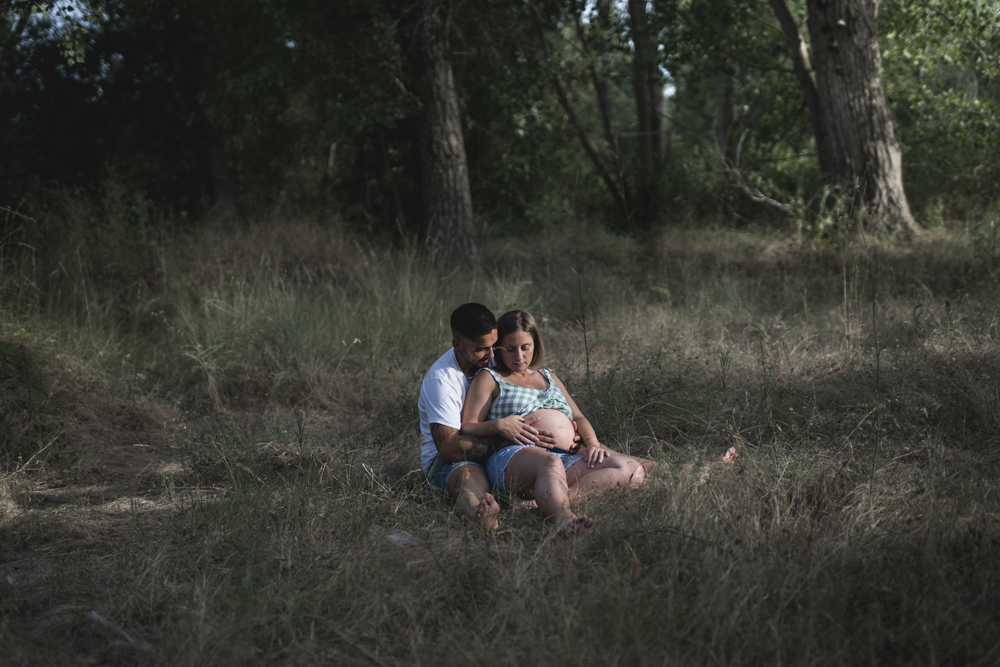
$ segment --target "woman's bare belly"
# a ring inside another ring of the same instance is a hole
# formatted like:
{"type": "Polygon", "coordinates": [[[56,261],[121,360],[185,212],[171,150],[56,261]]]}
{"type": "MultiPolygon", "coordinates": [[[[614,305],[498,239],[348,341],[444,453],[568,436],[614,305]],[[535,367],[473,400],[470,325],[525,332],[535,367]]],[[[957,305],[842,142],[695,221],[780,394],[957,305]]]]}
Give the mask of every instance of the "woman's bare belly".
{"type": "Polygon", "coordinates": [[[554,409],[539,409],[525,416],[526,421],[539,417],[539,422],[532,424],[534,428],[551,433],[555,437],[557,449],[568,450],[573,446],[574,430],[572,423],[565,413],[554,409]]]}

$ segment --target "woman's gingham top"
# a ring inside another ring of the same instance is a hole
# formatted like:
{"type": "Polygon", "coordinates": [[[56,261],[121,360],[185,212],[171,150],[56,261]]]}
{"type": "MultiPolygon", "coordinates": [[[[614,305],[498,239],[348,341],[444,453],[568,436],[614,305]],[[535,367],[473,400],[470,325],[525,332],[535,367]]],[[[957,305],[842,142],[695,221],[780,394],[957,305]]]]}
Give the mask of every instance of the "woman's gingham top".
{"type": "Polygon", "coordinates": [[[548,389],[544,390],[523,387],[509,383],[496,372],[489,368],[481,369],[490,373],[499,385],[500,389],[499,395],[491,407],[489,414],[489,420],[499,419],[512,415],[524,416],[538,409],[553,409],[561,411],[572,421],[573,413],[564,395],[557,384],[552,379],[549,369],[540,369],[542,374],[548,382],[548,389]]]}

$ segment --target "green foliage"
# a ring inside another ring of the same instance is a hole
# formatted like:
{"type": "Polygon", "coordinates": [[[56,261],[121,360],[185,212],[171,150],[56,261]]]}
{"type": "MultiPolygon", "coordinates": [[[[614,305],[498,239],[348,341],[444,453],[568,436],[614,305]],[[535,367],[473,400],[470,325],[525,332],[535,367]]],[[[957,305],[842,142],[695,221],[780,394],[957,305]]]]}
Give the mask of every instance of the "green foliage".
{"type": "MultiPolygon", "coordinates": [[[[228,165],[243,216],[262,221],[274,214],[325,215],[334,210],[355,231],[402,247],[424,229],[418,158],[420,111],[412,45],[416,16],[413,6],[392,0],[321,3],[174,3],[119,1],[51,5],[54,14],[20,22],[29,5],[15,2],[4,15],[0,140],[6,158],[0,174],[0,202],[32,216],[53,185],[81,188],[96,200],[109,178],[176,212],[201,213],[213,181],[205,172],[208,146],[228,165]]],[[[630,22],[623,3],[536,2],[542,30],[554,52],[547,61],[530,5],[489,1],[475,6],[456,3],[450,35],[473,195],[480,230],[561,230],[581,219],[599,222],[613,232],[634,232],[630,212],[616,203],[585,152],[551,81],[557,76],[580,125],[625,199],[636,198],[637,147],[630,22]],[[593,79],[606,83],[610,113],[606,131],[593,79]]],[[[765,0],[738,2],[657,2],[649,15],[668,92],[665,108],[667,154],[655,177],[664,224],[701,219],[790,223],[787,216],[746,197],[749,188],[786,205],[800,231],[824,234],[837,217],[819,173],[810,123],[784,38],[765,0]]],[[[996,2],[890,2],[879,15],[884,74],[905,156],[906,184],[915,207],[930,224],[944,204],[950,219],[976,220],[995,200],[998,23],[996,2]]],[[[790,2],[793,17],[804,22],[804,2],[790,2]]]]}
{"type": "Polygon", "coordinates": [[[926,3],[890,3],[880,15],[886,83],[898,122],[897,127],[904,152],[908,190],[915,206],[932,209],[935,199],[948,195],[948,213],[974,219],[983,212],[983,204],[997,199],[996,189],[1000,128],[997,123],[997,105],[1000,101],[1000,9],[995,2],[970,3],[940,0],[926,3]]]}

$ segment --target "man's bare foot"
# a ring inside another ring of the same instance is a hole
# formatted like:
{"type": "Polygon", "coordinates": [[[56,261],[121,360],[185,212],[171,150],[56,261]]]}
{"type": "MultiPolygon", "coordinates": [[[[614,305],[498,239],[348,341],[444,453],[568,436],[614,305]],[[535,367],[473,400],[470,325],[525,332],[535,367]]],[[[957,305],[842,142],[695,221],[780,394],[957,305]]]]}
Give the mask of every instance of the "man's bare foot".
{"type": "Polygon", "coordinates": [[[481,500],[477,510],[476,517],[485,532],[490,532],[498,528],[498,515],[500,510],[500,506],[491,494],[486,493],[481,500]]]}
{"type": "Polygon", "coordinates": [[[588,532],[592,527],[594,523],[593,519],[584,515],[570,515],[567,517],[557,521],[557,533],[564,535],[578,535],[588,532]]]}

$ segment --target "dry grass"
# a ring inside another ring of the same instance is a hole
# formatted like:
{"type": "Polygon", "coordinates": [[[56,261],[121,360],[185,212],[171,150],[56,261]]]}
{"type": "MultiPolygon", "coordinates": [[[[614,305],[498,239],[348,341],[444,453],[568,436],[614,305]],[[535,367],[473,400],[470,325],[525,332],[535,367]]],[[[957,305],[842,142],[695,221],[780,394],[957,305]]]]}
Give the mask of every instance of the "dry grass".
{"type": "Polygon", "coordinates": [[[996,490],[1000,428],[1000,354],[995,269],[974,238],[941,232],[930,242],[905,248],[848,238],[813,244],[775,234],[676,230],[643,245],[599,234],[549,239],[532,247],[500,239],[488,248],[486,265],[473,274],[441,271],[415,251],[372,250],[328,228],[302,223],[285,235],[258,226],[239,233],[210,232],[164,243],[129,275],[149,275],[139,296],[108,281],[47,301],[39,279],[22,264],[5,266],[0,343],[33,369],[30,378],[1,358],[4,472],[0,473],[0,653],[8,664],[502,664],[995,664],[1000,657],[1000,505],[996,490]],[[446,317],[452,306],[467,299],[531,309],[542,322],[551,359],[606,443],[661,461],[660,471],[642,489],[593,499],[594,533],[579,541],[556,538],[535,512],[515,505],[503,512],[499,534],[483,537],[427,491],[417,471],[416,396],[424,368],[447,346],[446,317]],[[681,465],[710,461],[735,444],[739,463],[702,483],[681,465]],[[41,452],[45,439],[25,433],[43,412],[62,440],[41,452]]]}

